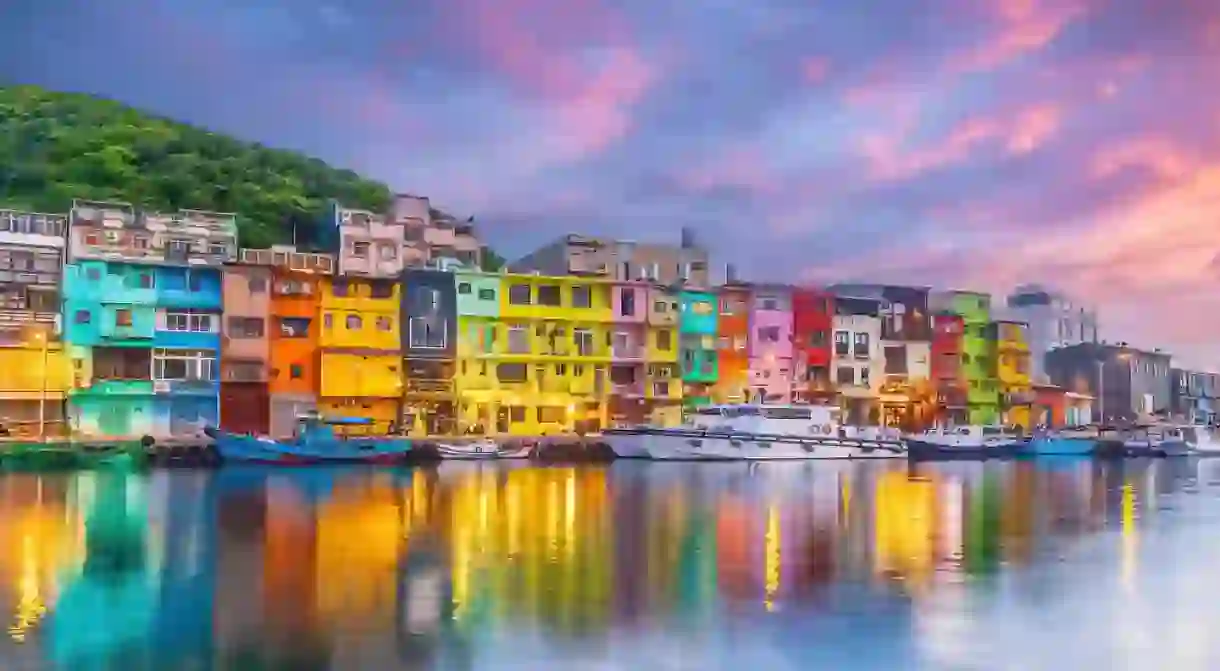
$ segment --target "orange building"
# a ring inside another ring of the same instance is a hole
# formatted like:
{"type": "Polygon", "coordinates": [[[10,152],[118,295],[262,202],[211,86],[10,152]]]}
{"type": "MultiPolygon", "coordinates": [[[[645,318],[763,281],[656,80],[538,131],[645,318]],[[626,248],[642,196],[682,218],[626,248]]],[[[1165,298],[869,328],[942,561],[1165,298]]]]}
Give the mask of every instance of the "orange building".
{"type": "Polygon", "coordinates": [[[724,285],[718,290],[720,307],[718,330],[719,339],[718,354],[719,378],[713,390],[713,398],[718,403],[744,402],[748,399],[749,377],[749,308],[751,293],[748,287],[737,285],[724,285]]]}
{"type": "Polygon", "coordinates": [[[316,409],[319,378],[319,357],[318,353],[320,297],[323,279],[333,273],[335,261],[332,255],[298,253],[290,248],[274,248],[270,251],[274,257],[269,328],[270,371],[268,375],[270,399],[270,426],[272,435],[278,437],[291,435],[296,425],[296,418],[300,413],[316,409]]]}

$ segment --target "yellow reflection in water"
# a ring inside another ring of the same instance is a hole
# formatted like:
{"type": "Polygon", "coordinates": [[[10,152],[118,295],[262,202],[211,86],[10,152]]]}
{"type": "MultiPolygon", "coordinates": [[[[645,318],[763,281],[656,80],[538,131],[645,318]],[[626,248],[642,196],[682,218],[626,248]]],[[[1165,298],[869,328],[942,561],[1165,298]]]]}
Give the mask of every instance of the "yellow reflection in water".
{"type": "Polygon", "coordinates": [[[778,506],[772,505],[768,509],[766,526],[764,555],[765,569],[765,592],[764,605],[767,611],[774,611],[774,600],[780,588],[781,572],[781,527],[778,506]]]}
{"type": "Polygon", "coordinates": [[[1121,487],[1121,529],[1122,541],[1121,578],[1124,589],[1132,592],[1135,582],[1135,573],[1138,562],[1138,531],[1135,521],[1136,499],[1133,485],[1129,480],[1121,487]]]}
{"type": "Polygon", "coordinates": [[[396,594],[395,576],[403,535],[400,494],[390,481],[377,480],[339,490],[317,509],[316,534],[317,557],[315,581],[319,614],[334,621],[393,617],[396,594]]]}
{"type": "Polygon", "coordinates": [[[935,523],[937,515],[934,484],[926,480],[910,480],[901,472],[888,472],[879,476],[875,489],[874,522],[874,570],[879,573],[896,575],[908,580],[914,585],[923,585],[931,575],[935,552],[935,523]]]}

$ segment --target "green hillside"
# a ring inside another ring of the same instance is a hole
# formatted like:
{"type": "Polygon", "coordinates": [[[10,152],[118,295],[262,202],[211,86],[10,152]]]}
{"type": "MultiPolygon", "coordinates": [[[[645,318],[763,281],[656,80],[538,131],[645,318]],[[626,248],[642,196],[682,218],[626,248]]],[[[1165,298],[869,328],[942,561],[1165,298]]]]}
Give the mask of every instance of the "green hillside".
{"type": "Polygon", "coordinates": [[[239,213],[243,246],[259,247],[290,240],[293,222],[302,238],[308,237],[324,208],[325,200],[333,197],[347,206],[378,211],[386,207],[392,194],[386,185],[293,152],[272,149],[140,112],[123,104],[82,94],[56,93],[32,86],[0,87],[0,202],[6,206],[50,212],[67,211],[73,198],[125,201],[151,209],[168,210],[187,208],[239,213]]]}

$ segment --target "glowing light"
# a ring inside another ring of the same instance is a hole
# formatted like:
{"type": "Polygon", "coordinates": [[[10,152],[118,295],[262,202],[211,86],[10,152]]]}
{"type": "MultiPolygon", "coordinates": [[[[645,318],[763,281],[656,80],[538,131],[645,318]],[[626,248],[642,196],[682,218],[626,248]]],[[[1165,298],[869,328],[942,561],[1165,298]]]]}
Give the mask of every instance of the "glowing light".
{"type": "Polygon", "coordinates": [[[1122,538],[1121,583],[1125,590],[1133,592],[1135,580],[1135,573],[1138,562],[1138,532],[1135,521],[1135,495],[1133,485],[1128,482],[1121,487],[1121,532],[1122,538]]]}
{"type": "Polygon", "coordinates": [[[764,555],[765,567],[765,593],[764,606],[768,612],[772,612],[775,606],[774,600],[780,588],[781,572],[781,532],[779,512],[777,507],[773,505],[768,508],[765,541],[764,555]]]}

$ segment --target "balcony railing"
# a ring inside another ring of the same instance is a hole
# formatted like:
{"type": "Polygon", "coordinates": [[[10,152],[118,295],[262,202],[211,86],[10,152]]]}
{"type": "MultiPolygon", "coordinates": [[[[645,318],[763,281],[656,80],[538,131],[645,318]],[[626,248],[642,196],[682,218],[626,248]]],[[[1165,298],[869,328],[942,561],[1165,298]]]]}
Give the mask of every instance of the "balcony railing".
{"type": "Polygon", "coordinates": [[[407,393],[444,393],[448,394],[453,392],[454,384],[452,380],[429,379],[408,379],[405,386],[407,393]]]}

